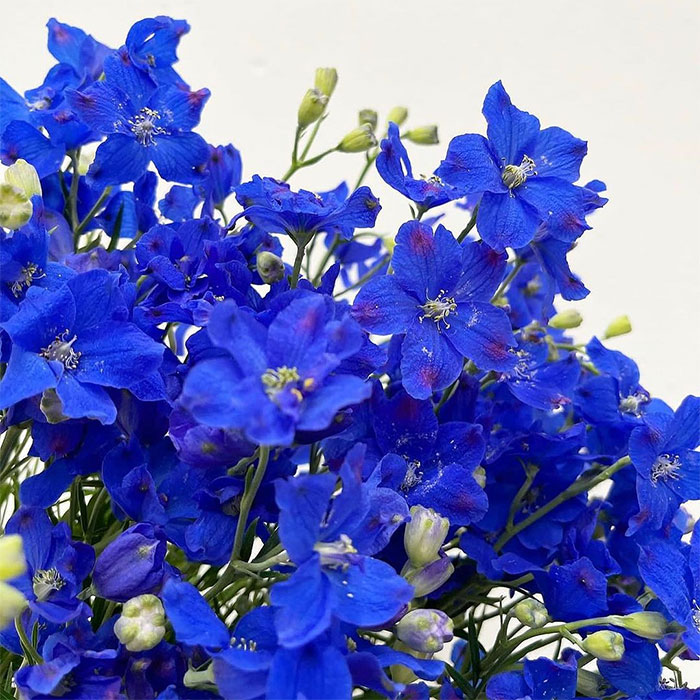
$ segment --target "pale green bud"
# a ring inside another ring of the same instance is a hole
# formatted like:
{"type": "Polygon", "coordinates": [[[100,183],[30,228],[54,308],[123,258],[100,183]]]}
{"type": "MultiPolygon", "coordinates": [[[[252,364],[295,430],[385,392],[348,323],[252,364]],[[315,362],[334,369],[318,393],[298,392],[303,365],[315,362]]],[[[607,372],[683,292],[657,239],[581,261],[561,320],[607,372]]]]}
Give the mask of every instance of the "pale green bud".
{"type": "Polygon", "coordinates": [[[15,534],[11,534],[0,537],[0,580],[7,580],[15,578],[25,572],[27,567],[23,549],[22,536],[15,534]]]}
{"type": "Polygon", "coordinates": [[[315,89],[327,97],[330,97],[334,91],[338,80],[338,75],[335,68],[317,68],[315,76],[315,89]]]}
{"type": "Polygon", "coordinates": [[[608,630],[600,630],[586,637],[579,645],[582,649],[596,658],[607,661],[619,661],[624,656],[625,648],[624,639],[620,633],[608,630]]]}
{"type": "Polygon", "coordinates": [[[404,546],[411,564],[417,568],[429,563],[438,558],[439,552],[447,534],[450,526],[448,519],[441,516],[432,509],[417,505],[410,508],[411,521],[406,524],[404,534],[404,546]]]}
{"type": "Polygon", "coordinates": [[[439,143],[438,134],[438,129],[437,125],[425,125],[427,126],[416,127],[407,131],[404,135],[405,138],[414,143],[421,145],[433,145],[439,143]]]}
{"type": "Polygon", "coordinates": [[[472,473],[473,478],[482,489],[484,489],[486,485],[487,478],[486,477],[486,472],[485,468],[481,466],[477,466],[472,473]]]}
{"type": "Polygon", "coordinates": [[[338,146],[338,150],[345,153],[358,153],[363,152],[377,145],[377,140],[370,124],[364,124],[354,129],[344,136],[338,146]]]}
{"type": "Polygon", "coordinates": [[[17,229],[23,226],[30,220],[33,210],[33,206],[29,198],[18,188],[12,185],[3,182],[0,186],[0,226],[9,229],[17,229]]]}
{"type": "Polygon", "coordinates": [[[387,122],[393,122],[400,126],[405,122],[408,117],[408,111],[406,107],[401,106],[397,106],[391,109],[387,117],[387,122]]]}
{"type": "Polygon", "coordinates": [[[632,326],[629,318],[627,315],[623,315],[616,318],[609,324],[604,333],[604,338],[606,339],[626,334],[632,332],[632,326]]]}
{"type": "Polygon", "coordinates": [[[8,167],[5,173],[5,182],[21,191],[28,200],[33,196],[42,194],[41,184],[36,169],[26,161],[22,159],[18,159],[15,163],[8,167]]]}
{"type": "Polygon", "coordinates": [[[549,620],[549,615],[547,610],[543,603],[535,599],[527,599],[518,603],[513,609],[513,614],[519,622],[531,628],[536,629],[543,627],[549,620]]]}
{"type": "Polygon", "coordinates": [[[24,609],[27,605],[27,601],[24,595],[17,589],[1,581],[0,582],[0,631],[11,625],[13,621],[24,609]]]}
{"type": "Polygon", "coordinates": [[[568,309],[558,313],[550,319],[549,324],[552,327],[558,329],[568,329],[577,328],[582,323],[583,319],[580,313],[574,309],[568,309]]]}
{"type": "Polygon", "coordinates": [[[396,625],[396,636],[405,644],[415,651],[426,653],[435,653],[441,650],[446,643],[453,639],[453,622],[443,611],[431,609],[417,609],[406,614],[396,625]]]}
{"type": "Polygon", "coordinates": [[[165,632],[165,613],[161,601],[153,594],[143,594],[130,599],[123,606],[121,615],[114,626],[114,633],[127,650],[134,652],[152,649],[163,639],[165,632]]]}
{"type": "Polygon", "coordinates": [[[299,107],[298,114],[298,123],[299,127],[304,128],[317,121],[322,116],[329,98],[316,89],[309,89],[304,96],[299,107]]]}
{"type": "Polygon", "coordinates": [[[364,124],[369,124],[373,130],[376,129],[377,124],[378,120],[378,115],[376,111],[371,109],[364,109],[359,111],[358,118],[358,122],[360,126],[364,124]]]}
{"type": "Polygon", "coordinates": [[[63,413],[63,404],[55,389],[48,389],[43,392],[40,402],[40,410],[46,418],[48,423],[53,424],[57,424],[70,419],[63,413]]]}
{"type": "Polygon", "coordinates": [[[661,613],[650,611],[643,611],[621,616],[611,616],[612,623],[617,626],[622,627],[641,637],[649,639],[656,640],[663,638],[666,634],[669,623],[661,613]]]}
{"type": "Polygon", "coordinates": [[[412,567],[409,562],[403,569],[401,574],[414,588],[414,597],[419,598],[427,595],[436,590],[446,582],[451,576],[454,571],[454,567],[451,561],[448,557],[441,557],[421,567],[412,567]]]}
{"type": "Polygon", "coordinates": [[[282,259],[278,256],[268,251],[262,251],[256,255],[256,268],[261,278],[267,285],[282,280],[285,275],[285,267],[282,259]]]}
{"type": "MultiPolygon", "coordinates": [[[[190,688],[210,691],[216,688],[216,684],[214,672],[214,664],[218,661],[215,659],[214,663],[209,665],[207,668],[201,671],[196,671],[191,668],[186,671],[183,678],[183,683],[185,687],[190,688]]],[[[223,663],[224,668],[231,668],[224,661],[223,663]]]]}

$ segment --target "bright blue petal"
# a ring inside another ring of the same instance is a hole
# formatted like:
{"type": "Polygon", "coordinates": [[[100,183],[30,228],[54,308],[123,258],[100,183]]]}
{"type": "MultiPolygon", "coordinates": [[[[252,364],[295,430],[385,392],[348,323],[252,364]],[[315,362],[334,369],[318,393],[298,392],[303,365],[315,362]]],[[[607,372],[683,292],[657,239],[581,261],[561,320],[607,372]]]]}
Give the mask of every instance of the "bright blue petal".
{"type": "Polygon", "coordinates": [[[157,137],[155,143],[149,147],[151,157],[161,177],[165,180],[186,183],[194,183],[201,179],[201,169],[208,157],[208,146],[202,137],[192,132],[176,132],[165,136],[157,137]]]}
{"type": "Polygon", "coordinates": [[[561,241],[572,242],[578,238],[584,231],[590,228],[585,221],[586,212],[583,189],[556,178],[536,176],[528,179],[524,184],[517,188],[517,196],[529,204],[538,214],[549,234],[561,241]]]}
{"type": "Polygon", "coordinates": [[[506,256],[504,252],[499,253],[481,242],[470,242],[463,243],[462,262],[462,275],[458,284],[454,291],[454,299],[459,302],[465,300],[489,302],[503,280],[506,266],[506,256]]]}
{"type": "Polygon", "coordinates": [[[445,158],[435,172],[437,176],[446,182],[462,189],[467,193],[498,192],[507,192],[502,180],[500,169],[487,140],[483,136],[475,134],[467,134],[453,138],[450,142],[445,158]]]}
{"type": "Polygon", "coordinates": [[[361,288],[353,304],[352,315],[363,328],[371,332],[386,335],[404,333],[412,320],[416,317],[419,310],[419,303],[417,299],[407,294],[399,283],[395,275],[385,275],[371,280],[361,288]]]}
{"type": "Polygon", "coordinates": [[[677,411],[665,437],[664,450],[678,451],[686,449],[690,450],[694,449],[700,445],[700,397],[687,396],[683,401],[677,411]]]}
{"type": "Polygon", "coordinates": [[[87,176],[89,182],[97,188],[129,182],[136,180],[143,175],[147,168],[150,159],[148,150],[137,142],[135,138],[122,134],[111,134],[97,149],[94,161],[90,167],[87,176]]]}
{"type": "Polygon", "coordinates": [[[117,412],[113,402],[106,391],[100,386],[82,383],[69,372],[65,372],[56,387],[56,391],[61,401],[63,414],[70,418],[88,418],[96,420],[103,424],[110,424],[115,421],[117,412]]]}
{"type": "Polygon", "coordinates": [[[482,239],[491,247],[498,251],[503,251],[506,247],[519,248],[528,244],[533,238],[541,219],[540,213],[530,204],[511,192],[505,193],[497,193],[485,192],[482,198],[477,216],[477,228],[482,239]]]}
{"type": "Polygon", "coordinates": [[[575,137],[565,130],[558,127],[550,127],[540,131],[535,138],[532,147],[532,152],[527,154],[535,161],[538,175],[543,176],[560,178],[569,182],[575,182],[579,177],[580,165],[587,152],[587,143],[575,137]]]}
{"type": "Polygon", "coordinates": [[[333,375],[322,386],[303,400],[302,413],[297,424],[297,429],[310,431],[321,430],[328,427],[338,411],[349,406],[360,403],[371,396],[372,391],[371,385],[358,377],[347,375],[333,375]]]}
{"type": "Polygon", "coordinates": [[[0,409],[8,408],[22,400],[27,399],[40,394],[45,390],[56,386],[58,379],[54,371],[45,359],[34,353],[25,351],[17,347],[12,350],[5,374],[0,382],[0,409]]]}
{"type": "Polygon", "coordinates": [[[54,144],[38,130],[28,123],[21,121],[11,121],[2,133],[0,141],[0,157],[5,165],[10,165],[20,158],[25,160],[35,167],[41,179],[58,171],[65,154],[62,147],[54,144]]]}

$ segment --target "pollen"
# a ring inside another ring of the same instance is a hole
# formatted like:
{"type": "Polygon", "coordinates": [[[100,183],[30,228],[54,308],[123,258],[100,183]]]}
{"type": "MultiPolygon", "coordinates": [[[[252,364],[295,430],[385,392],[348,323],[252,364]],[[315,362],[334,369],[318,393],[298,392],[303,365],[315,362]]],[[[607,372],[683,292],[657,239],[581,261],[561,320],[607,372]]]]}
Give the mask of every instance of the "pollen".
{"type": "Polygon", "coordinates": [[[420,307],[423,311],[423,314],[420,318],[421,323],[424,319],[428,318],[434,321],[441,331],[440,323],[443,323],[445,328],[449,328],[450,324],[446,320],[450,314],[456,314],[457,304],[454,298],[443,296],[447,293],[442,289],[435,299],[429,299],[420,307]]]}
{"type": "Polygon", "coordinates": [[[652,466],[651,473],[651,481],[655,486],[659,480],[665,481],[670,480],[678,480],[680,477],[679,472],[682,466],[678,455],[663,454],[658,456],[652,466]]]}
{"type": "Polygon", "coordinates": [[[19,279],[10,284],[10,290],[15,297],[19,298],[24,291],[30,287],[34,280],[45,277],[45,273],[34,263],[28,263],[25,267],[21,268],[19,279]]]}
{"type": "MultiPolygon", "coordinates": [[[[263,384],[264,390],[268,397],[273,398],[286,387],[299,381],[300,377],[297,368],[293,367],[282,366],[275,369],[268,369],[262,374],[261,379],[263,384]]],[[[301,393],[297,390],[298,397],[301,401],[301,393]]]]}
{"type": "Polygon", "coordinates": [[[530,177],[537,174],[535,160],[524,154],[520,165],[509,164],[504,167],[502,173],[502,182],[511,190],[521,185],[530,177]]]}
{"type": "Polygon", "coordinates": [[[66,369],[75,370],[78,366],[79,360],[82,354],[80,351],[75,351],[72,347],[77,339],[76,334],[69,340],[70,331],[67,328],[63,333],[59,334],[47,347],[41,350],[40,356],[50,361],[57,361],[63,364],[66,369]]]}
{"type": "Polygon", "coordinates": [[[66,583],[56,568],[52,568],[45,570],[37,570],[32,577],[33,591],[39,601],[43,601],[47,599],[50,594],[54,591],[60,590],[66,583]]]}
{"type": "Polygon", "coordinates": [[[149,146],[155,144],[155,136],[167,133],[165,129],[157,125],[161,116],[159,112],[148,107],[143,107],[128,123],[131,129],[132,133],[136,136],[136,140],[143,146],[149,146]]]}

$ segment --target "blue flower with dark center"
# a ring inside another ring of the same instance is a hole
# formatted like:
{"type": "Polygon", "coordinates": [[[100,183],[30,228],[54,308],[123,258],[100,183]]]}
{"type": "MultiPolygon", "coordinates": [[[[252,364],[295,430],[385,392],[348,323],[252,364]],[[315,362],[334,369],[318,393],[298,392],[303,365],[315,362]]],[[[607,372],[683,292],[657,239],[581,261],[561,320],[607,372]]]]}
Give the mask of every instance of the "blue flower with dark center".
{"type": "Polygon", "coordinates": [[[353,315],[366,330],[383,335],[403,334],[401,369],[403,386],[414,398],[428,398],[435,392],[448,386],[459,376],[465,358],[470,358],[483,370],[507,370],[515,366],[515,357],[509,348],[515,343],[507,316],[503,310],[488,303],[501,281],[505,264],[505,258],[482,244],[471,242],[461,246],[450,232],[440,225],[434,235],[430,227],[415,220],[402,225],[397,236],[392,262],[394,274],[374,278],[361,289],[353,305],[353,315]]]}

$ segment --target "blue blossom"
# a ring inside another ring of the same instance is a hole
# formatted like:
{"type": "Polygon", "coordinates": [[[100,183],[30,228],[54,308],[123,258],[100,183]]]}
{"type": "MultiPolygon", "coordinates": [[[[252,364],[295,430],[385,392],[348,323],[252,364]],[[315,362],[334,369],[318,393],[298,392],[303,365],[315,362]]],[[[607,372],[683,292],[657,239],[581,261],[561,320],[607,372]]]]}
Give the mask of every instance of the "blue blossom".
{"type": "Polygon", "coordinates": [[[502,278],[504,259],[478,243],[470,243],[460,246],[450,232],[440,225],[434,234],[428,225],[413,221],[403,225],[397,234],[392,263],[394,274],[375,278],[362,288],[354,303],[353,315],[367,331],[382,334],[405,334],[402,346],[401,372],[403,386],[414,398],[429,398],[432,393],[448,386],[459,376],[465,357],[472,360],[483,370],[506,370],[514,366],[516,360],[508,348],[515,344],[506,313],[488,303],[502,278]]]}
{"type": "Polygon", "coordinates": [[[531,698],[540,700],[568,700],[576,697],[577,670],[576,659],[572,658],[563,663],[558,663],[545,657],[532,660],[525,660],[523,672],[511,671],[495,675],[488,683],[486,689],[486,697],[490,700],[519,700],[523,698],[531,698]]]}

